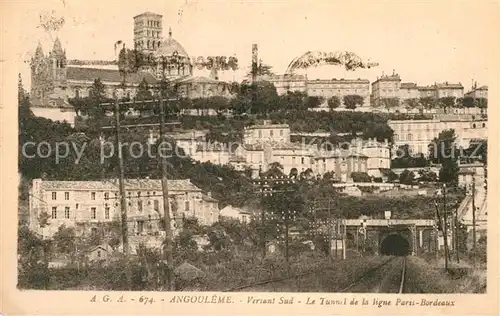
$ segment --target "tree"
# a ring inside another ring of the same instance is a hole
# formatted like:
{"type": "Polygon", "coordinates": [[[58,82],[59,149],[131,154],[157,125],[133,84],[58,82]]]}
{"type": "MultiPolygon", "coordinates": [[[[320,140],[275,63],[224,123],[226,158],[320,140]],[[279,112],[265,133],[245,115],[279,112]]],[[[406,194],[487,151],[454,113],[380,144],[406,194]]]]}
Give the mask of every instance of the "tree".
{"type": "Polygon", "coordinates": [[[61,253],[68,254],[74,252],[75,250],[76,236],[75,229],[70,227],[66,227],[63,225],[61,225],[56,233],[54,234],[53,239],[57,249],[61,253]]]}
{"type": "Polygon", "coordinates": [[[462,99],[462,103],[463,107],[467,108],[471,108],[475,106],[475,99],[473,97],[467,96],[462,99]]]}
{"type": "Polygon", "coordinates": [[[399,98],[383,98],[382,100],[381,98],[381,103],[387,108],[394,108],[399,106],[399,98]]]}
{"type": "Polygon", "coordinates": [[[352,178],[354,182],[371,182],[371,179],[369,175],[365,172],[352,172],[351,174],[351,178],[352,178]]]}
{"type": "Polygon", "coordinates": [[[364,97],[363,97],[359,95],[345,95],[343,99],[345,107],[348,109],[353,109],[353,110],[359,105],[363,105],[364,101],[364,97]]]}
{"type": "Polygon", "coordinates": [[[306,99],[306,107],[309,108],[316,108],[321,105],[324,101],[324,99],[323,97],[313,96],[308,96],[306,99]]]}
{"type": "Polygon", "coordinates": [[[436,100],[434,97],[430,97],[428,96],[420,99],[420,104],[426,109],[431,109],[435,107],[436,105],[436,100]]]}
{"type": "Polygon", "coordinates": [[[478,108],[483,108],[481,109],[487,108],[488,104],[488,99],[486,98],[477,98],[475,103],[478,108]]]}
{"type": "Polygon", "coordinates": [[[334,109],[339,107],[341,105],[341,101],[339,97],[337,96],[333,96],[329,98],[327,102],[330,109],[334,109]]]}
{"type": "Polygon", "coordinates": [[[150,90],[150,88],[145,78],[143,78],[141,82],[139,84],[136,95],[136,99],[140,101],[149,100],[153,99],[152,98],[152,94],[150,90]]]}
{"type": "Polygon", "coordinates": [[[396,152],[396,157],[393,158],[391,162],[391,168],[406,168],[425,167],[429,164],[427,160],[422,153],[416,156],[412,153],[409,144],[401,145],[396,152]]]}
{"type": "Polygon", "coordinates": [[[441,182],[445,182],[456,183],[458,180],[458,172],[459,170],[457,160],[458,162],[458,151],[455,144],[456,136],[453,129],[449,129],[441,132],[433,141],[429,146],[429,155],[431,160],[435,163],[440,163],[442,167],[439,174],[439,178],[441,182]]]}
{"type": "Polygon", "coordinates": [[[257,77],[262,76],[273,76],[274,74],[272,71],[272,66],[263,63],[262,60],[257,64],[252,65],[252,66],[249,73],[247,73],[246,77],[251,78],[254,71],[257,77]]]}
{"type": "Polygon", "coordinates": [[[441,105],[439,106],[446,110],[447,109],[455,106],[456,98],[452,96],[446,96],[448,97],[443,97],[438,100],[438,104],[441,105]]]}
{"type": "Polygon", "coordinates": [[[269,167],[267,171],[263,173],[263,176],[268,177],[284,176],[283,170],[283,166],[278,162],[274,162],[270,163],[268,167],[269,167]]]}
{"type": "Polygon", "coordinates": [[[418,180],[420,181],[427,182],[435,182],[438,180],[437,177],[436,173],[435,173],[429,169],[422,169],[418,171],[419,176],[418,180]]]}
{"type": "Polygon", "coordinates": [[[400,183],[405,184],[411,185],[414,183],[415,177],[413,172],[406,169],[400,174],[400,183]]]}
{"type": "Polygon", "coordinates": [[[19,72],[18,77],[18,102],[20,102],[25,98],[26,94],[26,92],[23,86],[21,74],[19,72]]]}
{"type": "Polygon", "coordinates": [[[412,108],[416,108],[420,105],[419,100],[415,98],[410,98],[412,99],[407,99],[403,102],[409,107],[412,108]]]}

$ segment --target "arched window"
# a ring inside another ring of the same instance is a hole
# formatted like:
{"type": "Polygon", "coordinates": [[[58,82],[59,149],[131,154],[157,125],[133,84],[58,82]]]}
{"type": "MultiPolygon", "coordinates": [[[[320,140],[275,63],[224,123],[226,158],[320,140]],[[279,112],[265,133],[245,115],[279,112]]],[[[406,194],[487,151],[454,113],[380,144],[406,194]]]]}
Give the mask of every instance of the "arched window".
{"type": "Polygon", "coordinates": [[[155,49],[155,41],[152,41],[151,45],[152,43],[152,49],[155,49]]]}
{"type": "Polygon", "coordinates": [[[475,123],[471,126],[474,128],[476,128],[476,124],[475,123]]]}
{"type": "Polygon", "coordinates": [[[158,41],[157,46],[157,48],[159,48],[161,43],[162,42],[158,41]]]}
{"type": "Polygon", "coordinates": [[[80,98],[80,93],[79,89],[75,89],[75,98],[80,98]]]}
{"type": "Polygon", "coordinates": [[[412,134],[410,133],[409,132],[407,140],[408,139],[410,142],[412,139],[412,134]]]}
{"type": "Polygon", "coordinates": [[[484,123],[482,123],[482,127],[485,128],[486,126],[486,124],[484,123]]]}
{"type": "Polygon", "coordinates": [[[148,39],[147,43],[147,47],[149,50],[150,46],[150,42],[148,39]]]}

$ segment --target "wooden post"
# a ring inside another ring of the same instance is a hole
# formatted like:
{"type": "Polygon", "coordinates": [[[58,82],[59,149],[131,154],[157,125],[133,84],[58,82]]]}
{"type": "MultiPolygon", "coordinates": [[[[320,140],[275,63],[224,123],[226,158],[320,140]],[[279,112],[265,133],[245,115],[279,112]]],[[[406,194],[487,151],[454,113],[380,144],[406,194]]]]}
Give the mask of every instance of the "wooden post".
{"type": "Polygon", "coordinates": [[[458,224],[459,226],[458,215],[458,207],[456,207],[455,210],[455,233],[454,237],[455,241],[455,245],[456,259],[458,264],[460,261],[459,254],[459,250],[458,233],[459,229],[458,224]]]}
{"type": "Polygon", "coordinates": [[[446,184],[444,184],[443,187],[443,201],[444,199],[443,208],[443,218],[444,216],[443,231],[444,242],[445,252],[445,268],[447,271],[448,267],[448,258],[449,252],[448,248],[447,227],[447,220],[446,193],[446,184]]]}
{"type": "MultiPolygon", "coordinates": [[[[162,185],[163,205],[164,211],[164,226],[166,235],[165,239],[164,260],[166,261],[167,287],[169,291],[174,291],[173,264],[173,235],[171,227],[170,210],[169,198],[168,183],[168,177],[167,164],[166,157],[160,153],[160,150],[158,150],[158,154],[160,158],[161,162],[162,172],[162,177],[161,181],[162,185]]],[[[167,140],[164,138],[165,118],[164,103],[163,98],[160,102],[160,143],[167,140]]]]}
{"type": "Polygon", "coordinates": [[[120,197],[121,219],[122,240],[123,248],[123,253],[125,256],[129,253],[128,235],[127,204],[126,199],[124,179],[124,168],[122,150],[121,146],[120,127],[120,108],[119,102],[117,97],[115,103],[115,133],[116,139],[115,143],[117,147],[117,157],[119,169],[119,187],[120,197]]]}
{"type": "Polygon", "coordinates": [[[473,177],[472,190],[472,211],[473,239],[473,263],[475,267],[476,261],[476,215],[475,196],[475,177],[473,177]]]}

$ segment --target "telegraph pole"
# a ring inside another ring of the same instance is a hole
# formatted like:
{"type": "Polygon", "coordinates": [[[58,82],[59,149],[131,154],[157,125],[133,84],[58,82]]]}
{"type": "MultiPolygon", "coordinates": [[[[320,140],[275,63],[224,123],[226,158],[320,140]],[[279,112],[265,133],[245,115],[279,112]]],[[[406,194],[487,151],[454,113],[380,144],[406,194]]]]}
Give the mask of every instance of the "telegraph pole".
{"type": "Polygon", "coordinates": [[[116,144],[118,152],[117,157],[119,169],[119,186],[120,198],[121,216],[122,226],[121,224],[122,234],[123,252],[125,256],[129,253],[128,234],[127,206],[124,180],[124,168],[122,150],[121,146],[120,127],[120,107],[118,98],[116,98],[115,103],[115,128],[116,144]]]}
{"type": "MultiPolygon", "coordinates": [[[[166,261],[167,273],[167,289],[173,292],[174,288],[173,267],[173,235],[171,227],[170,212],[170,208],[168,192],[168,180],[167,163],[165,155],[161,155],[160,150],[158,152],[161,161],[162,175],[161,183],[162,183],[163,204],[164,212],[164,226],[166,235],[165,239],[164,260],[166,261]]],[[[158,148],[159,149],[163,141],[165,141],[164,136],[165,121],[164,100],[160,97],[160,103],[159,101],[160,109],[160,138],[161,142],[158,148]]]]}
{"type": "Polygon", "coordinates": [[[448,267],[448,258],[449,252],[448,248],[447,227],[447,219],[446,192],[446,184],[443,184],[443,197],[444,203],[443,203],[444,221],[443,225],[444,225],[444,234],[445,258],[445,268],[447,271],[448,267]]]}
{"type": "Polygon", "coordinates": [[[473,239],[473,246],[474,264],[475,266],[476,256],[476,215],[475,196],[475,179],[473,176],[472,191],[472,211],[473,239]]]}
{"type": "Polygon", "coordinates": [[[456,206],[455,209],[455,236],[454,234],[455,244],[456,258],[458,264],[460,262],[459,253],[459,249],[458,234],[459,230],[458,211],[458,206],[456,206]]]}

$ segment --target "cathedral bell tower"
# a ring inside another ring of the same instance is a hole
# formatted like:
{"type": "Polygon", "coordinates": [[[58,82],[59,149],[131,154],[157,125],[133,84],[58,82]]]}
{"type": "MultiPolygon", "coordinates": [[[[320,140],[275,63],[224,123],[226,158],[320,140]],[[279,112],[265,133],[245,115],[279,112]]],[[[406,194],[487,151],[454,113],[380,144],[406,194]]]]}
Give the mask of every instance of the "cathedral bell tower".
{"type": "Polygon", "coordinates": [[[65,85],[66,81],[66,67],[67,61],[65,52],[62,48],[61,42],[58,37],[54,42],[52,51],[49,54],[49,59],[51,71],[51,75],[54,86],[58,86],[65,85]]]}
{"type": "Polygon", "coordinates": [[[48,58],[44,55],[41,44],[39,43],[36,49],[35,55],[31,58],[31,87],[30,96],[34,99],[42,100],[52,86],[52,82],[50,74],[49,63],[48,58]]]}

